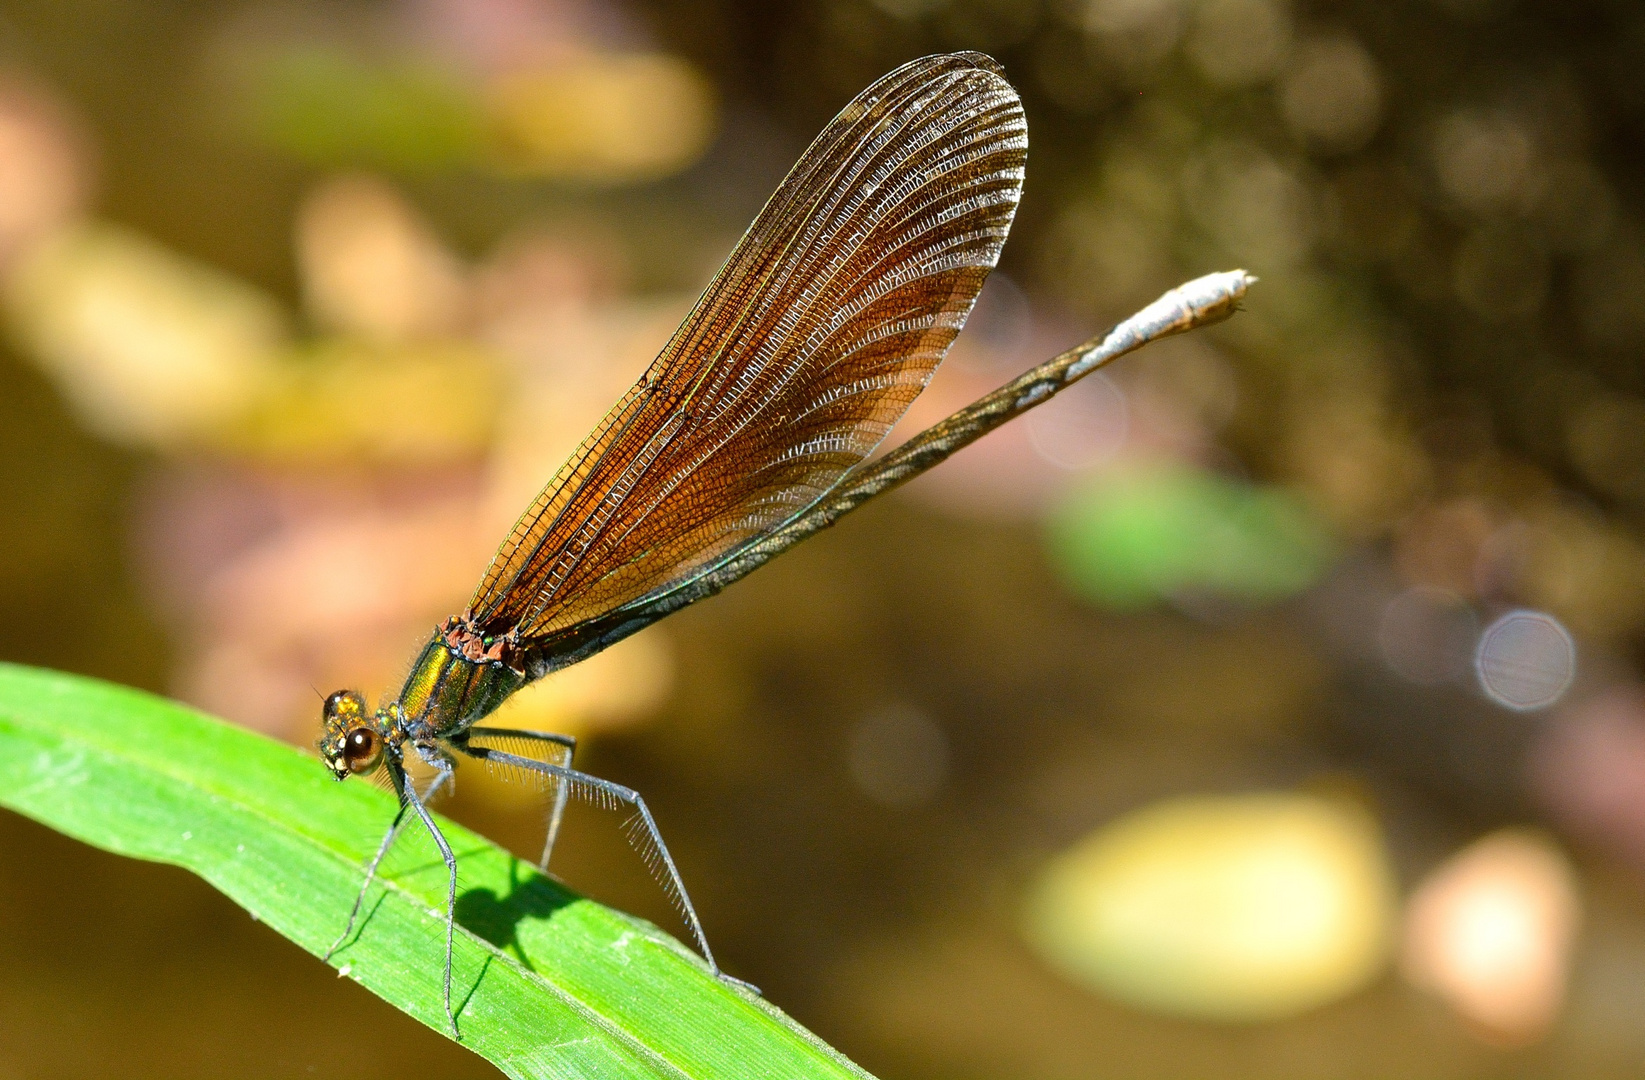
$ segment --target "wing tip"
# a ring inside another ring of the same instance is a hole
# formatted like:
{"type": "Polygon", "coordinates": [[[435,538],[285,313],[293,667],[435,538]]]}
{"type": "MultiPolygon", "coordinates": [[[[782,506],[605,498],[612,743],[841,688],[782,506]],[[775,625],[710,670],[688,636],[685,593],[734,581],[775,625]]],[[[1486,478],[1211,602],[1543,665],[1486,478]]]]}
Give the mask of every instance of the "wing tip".
{"type": "Polygon", "coordinates": [[[1014,92],[1013,88],[1007,79],[1004,66],[992,57],[982,52],[966,50],[949,53],[937,53],[916,58],[901,65],[884,76],[861,94],[853,103],[871,97],[884,88],[899,84],[911,77],[927,79],[937,75],[970,71],[980,72],[992,77],[1014,92]]]}
{"type": "Polygon", "coordinates": [[[965,50],[946,54],[946,58],[960,63],[966,66],[986,71],[1003,78],[1005,74],[1004,66],[988,54],[971,50],[965,50]]]}

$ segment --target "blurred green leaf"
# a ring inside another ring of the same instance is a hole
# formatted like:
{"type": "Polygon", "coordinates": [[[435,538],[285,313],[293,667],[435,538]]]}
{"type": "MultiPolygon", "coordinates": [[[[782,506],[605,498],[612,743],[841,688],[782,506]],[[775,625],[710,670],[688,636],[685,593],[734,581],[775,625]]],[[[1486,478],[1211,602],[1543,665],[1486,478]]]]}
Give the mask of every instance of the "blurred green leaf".
{"type": "MultiPolygon", "coordinates": [[[[317,762],[292,748],[145,693],[76,676],[0,664],[0,803],[77,838],[123,855],[180,865],[201,875],[261,920],[312,953],[321,954],[342,928],[362,877],[362,865],[394,812],[393,796],[366,783],[336,784],[317,762]]],[[[769,1004],[713,978],[697,956],[653,925],[575,896],[479,836],[443,821],[461,868],[454,987],[462,1042],[514,1077],[865,1079],[865,1074],[769,1004]]],[[[441,996],[445,871],[425,833],[412,827],[399,843],[406,848],[368,900],[363,927],[332,959],[357,982],[436,1030],[448,1031],[441,996]]]]}
{"type": "Polygon", "coordinates": [[[1050,518],[1047,540],[1054,567],[1076,591],[1107,608],[1132,609],[1196,590],[1245,603],[1271,603],[1306,589],[1328,565],[1332,546],[1323,528],[1299,500],[1285,492],[1231,480],[1183,465],[1137,467],[1107,474],[1069,496],[1050,518]]]}
{"type": "Polygon", "coordinates": [[[325,166],[354,165],[417,169],[457,166],[476,159],[483,139],[483,110],[476,94],[449,73],[433,64],[404,61],[371,63],[330,47],[304,46],[271,55],[253,67],[248,88],[247,119],[257,136],[303,161],[325,166]]]}

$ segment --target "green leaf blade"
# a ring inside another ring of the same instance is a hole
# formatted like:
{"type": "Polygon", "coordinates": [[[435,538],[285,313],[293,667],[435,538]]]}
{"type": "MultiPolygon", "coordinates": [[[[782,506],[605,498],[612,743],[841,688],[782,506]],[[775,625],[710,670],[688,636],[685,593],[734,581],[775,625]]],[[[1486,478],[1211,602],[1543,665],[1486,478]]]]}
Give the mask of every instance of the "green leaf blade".
{"type": "MultiPolygon", "coordinates": [[[[319,763],[292,748],[141,692],[74,676],[0,664],[0,803],[85,842],[123,855],[182,866],[203,877],[271,927],[313,954],[322,954],[342,929],[369,856],[394,812],[393,796],[364,783],[336,784],[319,763]]],[[[871,1080],[863,1072],[772,1006],[711,977],[697,956],[653,925],[577,897],[485,839],[442,819],[461,870],[453,993],[463,1043],[515,1077],[699,1080],[871,1080]]],[[[413,824],[399,842],[417,853],[373,888],[356,931],[332,959],[349,977],[436,1030],[448,1032],[441,996],[446,872],[425,833],[413,824]]]]}

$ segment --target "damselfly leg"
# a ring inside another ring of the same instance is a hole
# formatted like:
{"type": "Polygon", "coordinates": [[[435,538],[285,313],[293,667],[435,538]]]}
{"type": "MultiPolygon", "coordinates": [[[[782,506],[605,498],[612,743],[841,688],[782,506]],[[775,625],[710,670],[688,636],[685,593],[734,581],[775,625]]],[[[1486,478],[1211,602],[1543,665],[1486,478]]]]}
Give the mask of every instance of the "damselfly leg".
{"type": "MultiPolygon", "coordinates": [[[[408,804],[425,826],[440,852],[447,869],[448,881],[446,912],[446,936],[443,981],[443,1000],[448,1022],[455,1036],[457,1028],[451,1004],[451,990],[454,944],[454,919],[457,883],[457,862],[450,846],[398,760],[390,759],[388,765],[393,783],[404,804],[408,804]]],[[[450,778],[455,764],[448,755],[436,748],[414,744],[419,756],[438,771],[438,778],[450,778]]],[[[439,780],[429,786],[431,791],[438,786],[439,780]]]]}
{"type": "Polygon", "coordinates": [[[724,973],[718,966],[677,867],[643,797],[631,788],[564,766],[470,743],[469,738],[512,738],[523,734],[515,730],[477,727],[450,743],[455,750],[480,760],[537,773],[554,781],[557,788],[557,803],[572,792],[597,805],[613,808],[624,805],[632,807],[635,813],[624,828],[629,840],[641,854],[653,876],[668,896],[689,928],[697,946],[712,972],[721,979],[757,993],[757,987],[724,973]]]}
{"type": "MultiPolygon", "coordinates": [[[[400,807],[374,855],[367,865],[365,876],[343,930],[323,955],[322,959],[328,961],[350,936],[353,932],[358,915],[383,860],[392,846],[406,820],[409,804],[402,797],[400,807]]],[[[421,795],[423,803],[431,800],[452,777],[452,772],[440,771],[421,795]]]]}
{"type": "MultiPolygon", "coordinates": [[[[472,736],[516,740],[544,754],[543,760],[567,769],[572,768],[577,741],[574,737],[562,734],[520,729],[506,729],[480,727],[469,730],[472,736]]],[[[548,821],[544,847],[538,866],[546,874],[570,794],[570,785],[556,780],[551,776],[545,776],[554,790],[548,821]]],[[[540,776],[545,775],[540,770],[532,770],[540,776]]]]}

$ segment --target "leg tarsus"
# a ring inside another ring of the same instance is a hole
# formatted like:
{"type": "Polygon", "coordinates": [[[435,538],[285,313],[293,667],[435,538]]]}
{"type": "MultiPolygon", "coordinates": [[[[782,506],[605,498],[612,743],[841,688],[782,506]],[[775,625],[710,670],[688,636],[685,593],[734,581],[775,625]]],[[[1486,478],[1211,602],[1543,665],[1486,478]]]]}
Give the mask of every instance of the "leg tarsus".
{"type": "Polygon", "coordinates": [[[749,982],[730,975],[722,971],[716,971],[717,977],[722,981],[763,998],[763,994],[759,987],[749,982]]]}
{"type": "Polygon", "coordinates": [[[392,845],[405,819],[406,806],[403,801],[388,830],[385,834],[376,852],[366,865],[366,873],[348,917],[346,924],[339,936],[328,948],[322,956],[322,960],[328,962],[336,951],[351,934],[367,893],[372,885],[381,862],[392,845]]]}
{"type": "MultiPolygon", "coordinates": [[[[327,962],[353,931],[355,922],[362,907],[364,899],[374,880],[381,863],[386,856],[405,821],[408,805],[402,796],[400,806],[377,851],[367,865],[365,878],[357,895],[343,931],[322,956],[322,960],[327,962]]],[[[423,801],[431,799],[450,776],[449,772],[442,772],[436,776],[422,796],[423,801]]]]}

